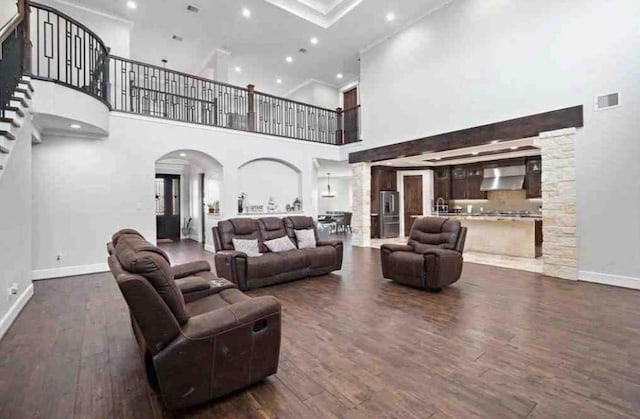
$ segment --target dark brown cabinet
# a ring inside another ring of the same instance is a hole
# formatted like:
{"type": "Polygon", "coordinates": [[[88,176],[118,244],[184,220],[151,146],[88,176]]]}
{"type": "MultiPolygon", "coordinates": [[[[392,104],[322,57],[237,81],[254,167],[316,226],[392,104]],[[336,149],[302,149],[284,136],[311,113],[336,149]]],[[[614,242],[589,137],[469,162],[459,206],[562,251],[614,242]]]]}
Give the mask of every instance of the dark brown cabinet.
{"type": "Polygon", "coordinates": [[[533,159],[528,159],[526,165],[525,189],[527,198],[542,198],[542,187],[541,176],[542,172],[541,161],[538,157],[533,159]]]}
{"type": "Polygon", "coordinates": [[[434,206],[438,201],[441,197],[445,204],[448,204],[448,202],[451,198],[451,184],[450,169],[447,165],[447,167],[439,167],[435,169],[434,174],[434,206]]]}
{"type": "Polygon", "coordinates": [[[481,191],[480,189],[483,177],[482,165],[466,165],[464,166],[454,166],[451,170],[451,198],[455,200],[468,199],[486,199],[486,192],[481,191]]]}
{"type": "MultiPolygon", "coordinates": [[[[383,166],[375,166],[371,168],[371,184],[370,209],[372,214],[377,214],[379,211],[379,191],[397,191],[397,169],[383,166]]],[[[379,234],[379,218],[372,215],[371,234],[372,238],[376,238],[379,234]]]]}

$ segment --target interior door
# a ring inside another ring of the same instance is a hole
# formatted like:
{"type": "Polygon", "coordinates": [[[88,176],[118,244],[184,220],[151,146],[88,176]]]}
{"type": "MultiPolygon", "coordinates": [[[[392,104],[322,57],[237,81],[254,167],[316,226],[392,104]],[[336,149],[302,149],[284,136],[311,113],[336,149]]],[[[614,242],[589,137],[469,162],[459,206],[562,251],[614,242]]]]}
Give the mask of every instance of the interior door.
{"type": "Polygon", "coordinates": [[[357,87],[343,93],[343,105],[344,143],[350,143],[359,140],[359,109],[357,109],[358,103],[358,98],[357,87]]]}
{"type": "Polygon", "coordinates": [[[422,175],[412,175],[408,176],[403,177],[404,188],[403,186],[404,194],[404,235],[408,236],[412,225],[415,220],[412,216],[421,216],[424,214],[423,203],[423,180],[422,175]]]}
{"type": "Polygon", "coordinates": [[[200,221],[202,246],[204,247],[206,242],[206,219],[208,212],[208,208],[205,202],[205,174],[201,173],[199,176],[199,187],[201,207],[200,216],[200,221]]]}
{"type": "Polygon", "coordinates": [[[358,105],[358,101],[357,88],[354,88],[344,92],[343,97],[343,109],[346,110],[351,109],[357,106],[358,105]]]}
{"type": "Polygon", "coordinates": [[[157,236],[158,239],[165,239],[180,240],[180,222],[181,218],[180,211],[180,176],[176,175],[157,174],[155,180],[157,236]]]}

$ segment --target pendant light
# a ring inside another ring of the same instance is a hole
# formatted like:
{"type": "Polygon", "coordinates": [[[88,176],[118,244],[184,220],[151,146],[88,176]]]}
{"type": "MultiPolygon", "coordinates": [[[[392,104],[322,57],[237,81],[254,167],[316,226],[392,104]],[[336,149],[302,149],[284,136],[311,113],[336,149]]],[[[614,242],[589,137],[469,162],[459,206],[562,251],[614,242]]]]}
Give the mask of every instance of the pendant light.
{"type": "Polygon", "coordinates": [[[322,192],[322,197],[325,198],[333,198],[336,196],[334,192],[332,192],[330,182],[330,173],[327,173],[327,188],[326,190],[322,192]]]}

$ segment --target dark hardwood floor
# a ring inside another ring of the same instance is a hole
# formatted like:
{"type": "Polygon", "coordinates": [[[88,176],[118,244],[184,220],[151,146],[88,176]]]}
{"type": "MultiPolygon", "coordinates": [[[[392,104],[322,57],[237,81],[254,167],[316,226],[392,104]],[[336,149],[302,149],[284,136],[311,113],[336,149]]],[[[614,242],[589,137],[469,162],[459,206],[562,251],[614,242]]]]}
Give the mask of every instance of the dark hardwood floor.
{"type": "MultiPolygon", "coordinates": [[[[557,280],[526,272],[465,263],[462,280],[437,295],[391,283],[381,277],[378,249],[347,248],[343,271],[336,274],[253,291],[250,295],[275,295],[283,304],[283,331],[281,361],[278,374],[249,389],[189,411],[172,414],[163,410],[157,396],[147,387],[131,331],[126,305],[110,273],[35,282],[35,295],[0,344],[0,418],[150,418],[154,417],[235,418],[464,418],[468,417],[589,418],[628,418],[640,416],[640,292],[592,284],[557,280]]],[[[163,244],[175,263],[202,258],[203,252],[195,243],[163,244]]]]}

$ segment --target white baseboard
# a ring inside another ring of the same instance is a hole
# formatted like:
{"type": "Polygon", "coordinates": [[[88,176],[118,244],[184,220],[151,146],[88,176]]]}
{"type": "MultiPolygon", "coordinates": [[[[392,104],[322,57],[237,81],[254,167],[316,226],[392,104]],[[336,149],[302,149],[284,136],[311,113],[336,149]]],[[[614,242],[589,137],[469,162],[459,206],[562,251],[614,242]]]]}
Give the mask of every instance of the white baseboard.
{"type": "Polygon", "coordinates": [[[89,274],[96,273],[100,273],[109,271],[108,263],[98,263],[100,264],[85,265],[46,269],[36,270],[32,271],[32,280],[38,280],[56,278],[89,274]]]}
{"type": "Polygon", "coordinates": [[[216,253],[215,248],[214,246],[209,244],[205,244],[204,247],[205,250],[212,253],[216,253]]]}
{"type": "Polygon", "coordinates": [[[603,284],[640,290],[640,278],[631,277],[585,271],[579,271],[578,276],[579,280],[583,281],[603,284]]]}
{"type": "Polygon", "coordinates": [[[3,337],[20,313],[24,307],[32,297],[34,289],[33,284],[29,284],[29,285],[23,292],[9,309],[7,313],[0,319],[0,340],[3,337]]]}

